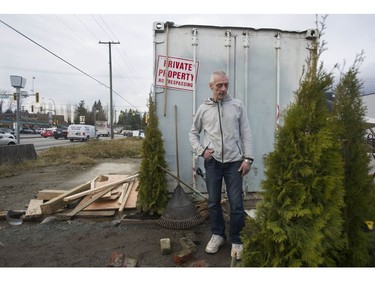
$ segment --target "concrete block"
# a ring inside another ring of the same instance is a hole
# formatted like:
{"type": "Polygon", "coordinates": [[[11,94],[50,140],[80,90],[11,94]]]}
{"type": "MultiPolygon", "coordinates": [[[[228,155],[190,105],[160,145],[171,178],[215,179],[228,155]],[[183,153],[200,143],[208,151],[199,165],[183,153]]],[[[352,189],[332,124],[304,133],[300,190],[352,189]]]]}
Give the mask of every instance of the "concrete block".
{"type": "Polygon", "coordinates": [[[19,145],[12,145],[0,146],[0,162],[1,164],[6,163],[18,163],[25,160],[33,160],[37,159],[37,154],[35,149],[34,144],[21,144],[19,145]]]}
{"type": "Polygon", "coordinates": [[[136,267],[138,262],[138,260],[133,258],[127,257],[126,256],[122,266],[125,267],[136,267]]]}
{"type": "Polygon", "coordinates": [[[166,254],[170,254],[171,252],[171,245],[170,238],[163,238],[161,239],[160,240],[161,254],[165,255],[166,254]]]}
{"type": "Polygon", "coordinates": [[[189,250],[193,253],[197,252],[196,251],[196,245],[191,239],[184,237],[183,236],[180,240],[180,243],[184,250],[185,249],[189,250]]]}

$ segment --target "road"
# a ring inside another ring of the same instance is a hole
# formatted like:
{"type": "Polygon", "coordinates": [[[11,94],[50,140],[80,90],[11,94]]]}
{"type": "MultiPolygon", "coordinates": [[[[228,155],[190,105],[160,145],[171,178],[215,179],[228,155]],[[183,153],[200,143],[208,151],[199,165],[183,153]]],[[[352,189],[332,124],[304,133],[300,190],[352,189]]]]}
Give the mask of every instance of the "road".
{"type": "MultiPolygon", "coordinates": [[[[34,145],[36,152],[42,151],[54,146],[65,146],[70,145],[81,144],[82,142],[75,141],[71,143],[69,139],[62,139],[64,138],[57,139],[50,137],[45,138],[39,135],[35,135],[21,134],[20,137],[20,144],[34,144],[34,145]]],[[[99,140],[109,140],[112,138],[108,137],[100,137],[99,140]]],[[[121,135],[114,135],[114,139],[124,137],[121,135]]]]}

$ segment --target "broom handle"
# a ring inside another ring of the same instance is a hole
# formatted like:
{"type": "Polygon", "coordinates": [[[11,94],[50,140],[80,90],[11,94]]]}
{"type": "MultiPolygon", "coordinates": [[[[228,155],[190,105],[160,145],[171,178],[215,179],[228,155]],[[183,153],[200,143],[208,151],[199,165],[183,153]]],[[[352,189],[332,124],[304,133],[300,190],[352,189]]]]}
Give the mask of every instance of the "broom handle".
{"type": "Polygon", "coordinates": [[[177,175],[178,185],[180,182],[180,178],[179,163],[179,159],[178,142],[178,134],[177,117],[177,105],[174,106],[175,112],[175,134],[176,152],[176,161],[177,171],[177,175]]]}
{"type": "MultiPolygon", "coordinates": [[[[197,190],[190,186],[186,183],[184,181],[180,180],[180,183],[187,187],[188,188],[192,191],[196,193],[200,196],[207,201],[207,198],[201,193],[197,190]]],[[[170,172],[170,171],[163,167],[159,164],[156,165],[165,172],[169,174],[171,176],[176,179],[178,179],[177,176],[176,176],[170,172]]]]}

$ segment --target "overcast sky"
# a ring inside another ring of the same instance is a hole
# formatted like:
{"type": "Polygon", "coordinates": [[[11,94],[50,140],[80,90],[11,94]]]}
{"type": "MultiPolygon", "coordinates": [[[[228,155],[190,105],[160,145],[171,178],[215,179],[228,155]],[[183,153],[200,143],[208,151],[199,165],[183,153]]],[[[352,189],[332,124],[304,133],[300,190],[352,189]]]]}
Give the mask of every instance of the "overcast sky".
{"type": "MultiPolygon", "coordinates": [[[[0,91],[13,92],[10,82],[10,75],[19,75],[27,78],[26,92],[39,92],[46,106],[52,108],[55,101],[57,112],[65,105],[77,105],[82,99],[91,110],[93,102],[100,99],[104,106],[109,104],[109,61],[108,45],[99,42],[117,41],[121,44],[112,45],[113,95],[115,110],[134,109],[146,111],[146,104],[152,83],[153,50],[152,25],[154,21],[172,21],[177,25],[194,24],[259,28],[272,28],[293,31],[301,31],[316,27],[316,13],[251,14],[251,9],[242,9],[249,14],[231,13],[214,14],[174,13],[155,13],[150,13],[150,9],[145,9],[146,13],[127,13],[125,9],[112,10],[112,14],[105,13],[106,9],[93,11],[89,10],[90,14],[75,9],[62,13],[57,10],[17,14],[17,9],[5,14],[0,14],[0,91]]],[[[355,56],[363,50],[365,59],[360,68],[360,77],[364,83],[364,93],[375,93],[375,34],[372,30],[375,25],[375,14],[347,14],[327,13],[326,28],[323,38],[327,43],[327,49],[322,57],[326,69],[330,71],[335,63],[350,65],[353,63],[355,56]]],[[[24,105],[31,105],[35,99],[29,97],[24,105]]],[[[325,13],[317,14],[320,21],[325,13]]],[[[335,72],[337,78],[339,73],[335,72]]]]}

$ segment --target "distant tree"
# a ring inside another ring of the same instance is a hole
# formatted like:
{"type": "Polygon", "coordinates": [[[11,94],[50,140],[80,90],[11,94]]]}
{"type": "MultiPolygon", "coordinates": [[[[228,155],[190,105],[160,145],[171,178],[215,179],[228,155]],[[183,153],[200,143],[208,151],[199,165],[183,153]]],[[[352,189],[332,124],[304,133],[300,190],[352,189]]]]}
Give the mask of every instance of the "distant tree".
{"type": "Polygon", "coordinates": [[[333,127],[333,121],[329,113],[324,94],[332,87],[333,78],[331,74],[324,72],[322,63],[318,68],[318,44],[316,41],[312,49],[307,72],[296,94],[295,102],[284,112],[284,125],[278,130],[275,141],[275,150],[268,155],[265,161],[265,178],[262,182],[263,194],[263,199],[257,207],[256,218],[248,220],[242,234],[244,245],[243,265],[269,267],[335,266],[338,254],[344,245],[342,234],[343,223],[341,213],[344,204],[343,171],[342,159],[339,150],[339,143],[333,127]]]}
{"type": "MultiPolygon", "coordinates": [[[[80,116],[85,116],[86,119],[88,119],[88,111],[85,107],[85,103],[84,100],[81,100],[79,104],[76,108],[74,114],[74,122],[75,124],[79,124],[80,122],[80,116]]],[[[86,123],[88,121],[90,120],[86,120],[86,123]]]]}
{"type": "Polygon", "coordinates": [[[102,105],[100,100],[98,100],[98,102],[95,101],[93,106],[92,109],[93,112],[95,108],[98,111],[96,120],[101,121],[107,121],[106,113],[105,112],[102,105]]]}
{"type": "Polygon", "coordinates": [[[148,106],[149,108],[149,121],[145,131],[145,138],[143,142],[142,154],[143,154],[140,170],[140,177],[139,190],[137,202],[137,207],[142,211],[151,214],[162,214],[168,202],[168,194],[167,181],[164,172],[157,166],[159,165],[166,169],[164,142],[163,144],[161,131],[158,128],[158,116],[157,118],[155,103],[150,93],[148,106]]]}
{"type": "Polygon", "coordinates": [[[144,129],[145,127],[145,118],[146,114],[142,113],[138,110],[129,109],[124,111],[121,110],[118,119],[117,125],[123,126],[124,129],[129,130],[133,130],[144,129]]]}
{"type": "Polygon", "coordinates": [[[375,221],[375,189],[373,176],[370,173],[370,159],[368,155],[369,150],[367,144],[365,143],[366,127],[365,121],[366,109],[362,102],[361,93],[362,83],[358,78],[359,66],[363,60],[363,54],[357,56],[356,60],[346,73],[342,73],[338,84],[335,90],[335,96],[334,113],[337,120],[336,131],[338,137],[341,141],[341,152],[344,160],[345,170],[344,187],[345,185],[345,207],[343,212],[344,224],[343,230],[347,245],[339,256],[339,266],[361,267],[371,265],[372,259],[372,235],[367,229],[365,221],[375,221]]]}

